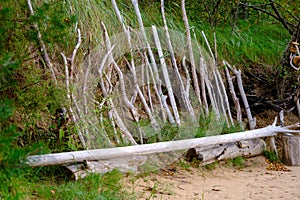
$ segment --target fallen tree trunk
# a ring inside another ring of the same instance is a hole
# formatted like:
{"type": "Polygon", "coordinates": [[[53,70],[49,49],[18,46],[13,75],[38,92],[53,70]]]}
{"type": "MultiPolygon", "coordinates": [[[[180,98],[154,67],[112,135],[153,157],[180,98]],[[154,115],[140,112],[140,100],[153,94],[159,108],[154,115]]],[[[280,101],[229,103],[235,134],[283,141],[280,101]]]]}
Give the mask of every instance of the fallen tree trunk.
{"type": "MultiPolygon", "coordinates": [[[[147,155],[151,154],[175,151],[184,150],[200,146],[204,146],[228,143],[233,142],[250,139],[266,137],[270,137],[275,135],[280,132],[283,133],[295,133],[299,134],[300,132],[299,130],[289,130],[290,126],[288,128],[275,126],[276,122],[274,124],[267,127],[243,132],[221,135],[200,138],[181,140],[148,144],[131,146],[111,148],[68,152],[51,154],[28,156],[26,163],[30,166],[39,166],[58,165],[67,164],[86,161],[93,161],[106,160],[137,155],[147,155]]],[[[299,127],[299,124],[295,125],[295,126],[299,127]]]]}
{"type": "Polygon", "coordinates": [[[233,142],[224,144],[220,144],[208,146],[201,146],[189,149],[186,155],[187,161],[191,161],[195,159],[201,161],[200,165],[204,165],[212,163],[216,161],[229,159],[238,157],[239,156],[247,157],[254,156],[262,154],[265,149],[266,145],[266,143],[261,139],[255,139],[251,140],[245,140],[237,142],[233,142]]]}
{"type": "Polygon", "coordinates": [[[65,165],[65,166],[73,175],[75,180],[77,180],[86,176],[91,173],[99,173],[103,174],[111,171],[115,169],[117,169],[121,172],[138,172],[138,167],[144,164],[147,160],[147,156],[131,156],[129,157],[119,158],[103,161],[85,161],[81,163],[77,164],[65,165]]]}

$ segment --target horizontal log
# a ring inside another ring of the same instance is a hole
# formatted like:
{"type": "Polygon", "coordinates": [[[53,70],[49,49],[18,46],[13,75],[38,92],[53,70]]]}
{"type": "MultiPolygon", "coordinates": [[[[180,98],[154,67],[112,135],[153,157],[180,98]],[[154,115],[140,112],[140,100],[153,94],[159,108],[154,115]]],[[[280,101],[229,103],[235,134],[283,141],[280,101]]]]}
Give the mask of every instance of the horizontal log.
{"type": "Polygon", "coordinates": [[[222,160],[234,158],[239,156],[248,157],[254,156],[262,154],[265,149],[266,145],[264,141],[261,139],[251,139],[253,140],[248,140],[223,144],[207,146],[198,147],[192,148],[187,152],[186,157],[188,161],[191,161],[195,159],[201,161],[201,165],[203,165],[211,163],[220,160],[222,160]]]}
{"type": "Polygon", "coordinates": [[[292,131],[284,127],[280,127],[273,125],[271,125],[266,127],[258,129],[235,133],[229,134],[198,138],[182,140],[156,143],[140,145],[121,147],[101,149],[87,150],[71,152],[67,152],[50,154],[29,156],[28,155],[26,163],[30,166],[40,166],[59,165],[87,161],[109,160],[109,159],[132,156],[137,155],[146,155],[150,154],[168,152],[181,150],[185,150],[199,146],[205,146],[224,143],[235,142],[243,140],[273,136],[280,132],[290,132],[292,131]]]}
{"type": "Polygon", "coordinates": [[[82,163],[67,165],[64,166],[73,174],[75,180],[77,180],[86,176],[91,173],[98,173],[103,174],[111,171],[115,169],[117,169],[121,172],[138,172],[138,167],[144,164],[147,160],[147,156],[131,156],[129,157],[117,158],[109,160],[103,161],[85,161],[82,163]]]}

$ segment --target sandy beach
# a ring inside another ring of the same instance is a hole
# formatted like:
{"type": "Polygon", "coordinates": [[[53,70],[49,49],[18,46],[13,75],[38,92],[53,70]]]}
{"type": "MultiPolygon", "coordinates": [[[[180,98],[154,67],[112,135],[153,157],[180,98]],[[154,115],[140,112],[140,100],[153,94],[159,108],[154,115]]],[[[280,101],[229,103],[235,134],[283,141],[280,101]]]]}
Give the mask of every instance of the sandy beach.
{"type": "Polygon", "coordinates": [[[203,199],[214,200],[222,199],[239,200],[248,200],[290,199],[300,199],[300,166],[285,167],[286,171],[272,171],[267,169],[269,164],[263,156],[259,156],[252,158],[246,159],[244,167],[240,169],[226,166],[226,164],[219,164],[212,170],[192,167],[187,169],[175,167],[176,169],[169,171],[165,171],[140,177],[128,184],[128,189],[136,194],[137,199],[154,199],[187,200],[203,199]]]}

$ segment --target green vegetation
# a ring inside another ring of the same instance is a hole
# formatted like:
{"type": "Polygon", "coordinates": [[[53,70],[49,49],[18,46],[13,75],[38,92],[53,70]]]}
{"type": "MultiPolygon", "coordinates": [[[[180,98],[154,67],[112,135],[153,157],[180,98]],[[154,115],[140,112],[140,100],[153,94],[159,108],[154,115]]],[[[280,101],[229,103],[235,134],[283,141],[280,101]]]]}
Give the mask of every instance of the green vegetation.
{"type": "Polygon", "coordinates": [[[277,152],[269,151],[265,150],[263,153],[264,156],[271,162],[280,162],[280,161],[276,153],[277,152]]]}
{"type": "Polygon", "coordinates": [[[113,200],[122,199],[130,199],[127,193],[122,189],[122,185],[120,181],[123,175],[117,171],[113,171],[104,175],[94,174],[89,176],[84,179],[80,180],[77,182],[64,182],[56,186],[50,185],[48,181],[41,186],[37,186],[36,183],[34,188],[38,198],[45,199],[105,199],[109,199],[113,200]]]}
{"type": "Polygon", "coordinates": [[[219,162],[217,161],[214,162],[210,164],[204,165],[203,168],[208,170],[212,170],[216,169],[217,165],[218,167],[219,162]]]}
{"type": "Polygon", "coordinates": [[[191,162],[188,162],[184,160],[181,160],[181,158],[178,162],[178,166],[181,167],[181,168],[187,170],[185,171],[190,171],[190,168],[193,166],[190,166],[196,162],[198,161],[193,162],[195,161],[191,162]]]}
{"type": "Polygon", "coordinates": [[[76,182],[68,180],[64,177],[59,177],[66,172],[56,167],[52,167],[50,168],[28,169],[23,171],[21,176],[10,177],[9,182],[4,182],[4,187],[1,187],[1,199],[22,199],[26,198],[35,199],[104,199],[116,200],[121,199],[134,199],[134,195],[129,195],[124,189],[121,182],[123,175],[117,171],[110,172],[104,175],[94,174],[90,175],[83,179],[81,179],[76,182]]]}
{"type": "Polygon", "coordinates": [[[238,157],[226,160],[226,165],[229,167],[234,167],[238,169],[240,169],[244,167],[245,160],[246,159],[240,156],[238,157]]]}
{"type": "MultiPolygon", "coordinates": [[[[58,152],[83,149],[78,140],[76,129],[72,123],[57,117],[57,110],[69,104],[63,84],[64,76],[63,62],[60,53],[71,54],[76,42],[76,34],[75,27],[81,27],[83,43],[75,60],[76,64],[81,63],[86,53],[98,45],[102,40],[100,21],[104,22],[110,35],[121,32],[122,28],[119,24],[110,2],[93,0],[87,1],[68,0],[58,1],[35,1],[33,5],[35,13],[32,17],[25,1],[13,1],[3,0],[0,7],[0,150],[0,199],[126,199],[131,198],[122,190],[120,181],[122,176],[119,172],[114,171],[105,175],[92,175],[77,182],[69,181],[65,178],[56,178],[65,172],[56,167],[32,168],[25,167],[24,158],[29,155],[53,152],[58,152]],[[50,57],[59,76],[57,86],[51,78],[51,74],[44,60],[34,24],[38,25],[50,57]]],[[[281,55],[290,38],[289,32],[277,21],[253,10],[247,18],[232,19],[232,10],[236,4],[234,0],[227,4],[223,2],[214,16],[208,14],[198,1],[189,1],[187,7],[191,28],[196,34],[200,44],[206,46],[201,36],[201,30],[205,31],[210,43],[213,44],[213,33],[216,32],[217,37],[218,55],[236,65],[248,68],[258,65],[262,67],[273,66],[269,79],[273,79],[273,75],[278,71],[281,55]]],[[[144,1],[140,6],[145,27],[153,25],[162,26],[162,21],[158,1],[144,1]]],[[[184,33],[184,27],[181,17],[179,1],[166,1],[166,15],[169,28],[184,33]]],[[[137,20],[132,6],[129,0],[119,2],[119,7],[125,18],[126,24],[134,28],[138,28],[137,20]]],[[[215,119],[212,112],[209,118],[203,119],[199,122],[202,128],[198,130],[196,137],[201,137],[207,135],[207,130],[212,129],[211,124],[215,125],[215,119]]],[[[172,140],[177,137],[178,127],[165,125],[161,133],[162,141],[172,140]]],[[[242,158],[236,158],[231,161],[234,166],[241,167],[243,162],[242,158]]],[[[299,6],[287,6],[290,12],[297,14],[299,6]]],[[[295,1],[278,1],[284,6],[293,5],[295,1]]],[[[282,76],[288,77],[290,72],[285,70],[282,76]]],[[[265,153],[270,160],[274,158],[271,153],[265,153]]],[[[223,129],[225,133],[235,131],[230,129],[223,129]]],[[[106,121],[107,129],[113,131],[106,121]]]]}
{"type": "Polygon", "coordinates": [[[195,137],[197,138],[215,135],[232,133],[237,132],[243,131],[243,128],[237,123],[234,125],[228,125],[225,120],[226,119],[218,119],[215,114],[216,113],[211,112],[207,115],[209,116],[204,116],[204,114],[201,114],[199,120],[199,127],[197,127],[197,129],[195,137]]]}

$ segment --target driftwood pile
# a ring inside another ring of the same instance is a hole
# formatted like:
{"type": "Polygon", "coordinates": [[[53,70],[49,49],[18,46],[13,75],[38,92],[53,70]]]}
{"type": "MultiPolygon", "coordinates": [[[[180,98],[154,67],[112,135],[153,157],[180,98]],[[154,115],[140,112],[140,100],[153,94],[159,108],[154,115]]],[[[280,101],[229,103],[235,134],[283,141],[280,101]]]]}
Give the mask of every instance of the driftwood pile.
{"type": "MultiPolygon", "coordinates": [[[[275,126],[276,121],[271,125],[263,128],[236,133],[206,137],[157,143],[110,148],[90,150],[60,153],[41,155],[29,156],[26,163],[32,166],[67,165],[65,166],[74,173],[76,179],[83,177],[92,172],[103,173],[115,169],[125,172],[129,171],[138,172],[140,167],[147,161],[149,155],[172,152],[186,150],[190,149],[187,154],[187,159],[191,160],[195,158],[203,161],[202,164],[207,164],[219,160],[231,158],[238,156],[253,156],[261,154],[265,149],[265,142],[259,138],[273,137],[278,133],[287,133],[297,135],[299,135],[300,131],[296,130],[290,130],[290,128],[300,127],[300,124],[292,126],[286,127],[275,126]]],[[[299,148],[295,152],[299,157],[299,148]]]]}
{"type": "MultiPolygon", "coordinates": [[[[174,135],[174,139],[182,139],[194,137],[200,118],[206,120],[213,112],[216,123],[211,125],[216,129],[215,134],[219,134],[224,125],[230,127],[243,127],[242,110],[236,91],[237,89],[242,100],[250,129],[254,129],[257,121],[252,116],[242,84],[241,72],[224,60],[221,65],[217,64],[216,36],[214,42],[214,49],[212,48],[203,31],[202,32],[203,40],[206,45],[207,51],[199,45],[195,35],[193,40],[192,38],[188,21],[186,14],[184,1],[182,1],[182,14],[186,32],[184,34],[168,29],[167,22],[164,12],[164,1],[161,2],[161,11],[164,25],[161,29],[154,26],[148,28],[144,27],[137,0],[132,2],[140,26],[137,31],[127,26],[119,9],[116,2],[112,0],[112,5],[122,28],[123,32],[114,36],[109,36],[105,24],[101,23],[103,34],[103,43],[89,54],[81,67],[82,71],[76,73],[77,80],[70,86],[70,80],[66,80],[72,106],[69,113],[80,128],[79,136],[83,146],[87,149],[110,147],[127,143],[134,145],[148,143],[151,138],[156,137],[158,142],[167,140],[161,133],[162,129],[167,125],[178,127],[194,128],[189,135],[174,135]],[[231,115],[233,110],[237,117],[231,115]],[[233,105],[229,105],[232,99],[233,105]]],[[[68,68],[66,64],[66,73],[68,68]]]]}
{"type": "MultiPolygon", "coordinates": [[[[115,168],[125,171],[137,171],[139,166],[145,163],[149,159],[146,155],[176,151],[189,150],[187,155],[189,159],[196,157],[207,163],[217,160],[239,156],[256,155],[262,153],[266,143],[256,138],[271,137],[280,132],[293,132],[283,127],[271,126],[254,130],[256,121],[252,114],[243,88],[241,71],[232,66],[227,61],[218,62],[217,48],[215,35],[213,49],[202,30],[202,35],[207,51],[199,45],[195,33],[192,39],[185,7],[185,0],[181,1],[182,14],[185,27],[185,35],[168,29],[167,22],[164,11],[164,0],[161,1],[161,12],[164,26],[160,28],[153,26],[149,28],[144,27],[137,0],[132,1],[139,25],[139,29],[135,30],[127,26],[115,0],[110,0],[114,9],[123,32],[114,36],[109,36],[105,24],[101,23],[103,34],[103,42],[91,52],[87,53],[86,59],[80,67],[80,72],[75,70],[74,61],[77,51],[81,45],[81,31],[77,29],[78,41],[71,56],[68,58],[61,52],[65,68],[65,81],[70,105],[67,109],[71,119],[78,126],[78,135],[85,151],[72,152],[28,157],[28,164],[32,166],[59,165],[66,165],[74,173],[77,178],[85,176],[89,172],[99,172],[103,173],[115,168]],[[242,117],[242,110],[246,113],[250,131],[220,136],[223,126],[244,128],[244,121],[242,117]],[[206,137],[194,139],[197,129],[206,129],[206,137]],[[213,114],[214,119],[205,127],[198,126],[213,114]],[[177,131],[162,132],[167,125],[177,131]],[[244,106],[241,107],[236,90],[241,98],[244,106]],[[125,147],[117,147],[125,144],[133,145],[125,147]],[[149,141],[158,143],[149,144],[149,141]]],[[[57,79],[37,25],[36,26],[42,46],[46,63],[51,71],[53,80],[57,83],[57,79]]],[[[34,15],[30,0],[27,1],[32,15],[34,15]]]]}

